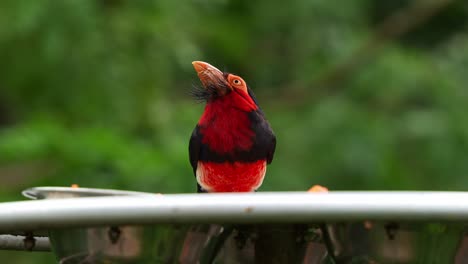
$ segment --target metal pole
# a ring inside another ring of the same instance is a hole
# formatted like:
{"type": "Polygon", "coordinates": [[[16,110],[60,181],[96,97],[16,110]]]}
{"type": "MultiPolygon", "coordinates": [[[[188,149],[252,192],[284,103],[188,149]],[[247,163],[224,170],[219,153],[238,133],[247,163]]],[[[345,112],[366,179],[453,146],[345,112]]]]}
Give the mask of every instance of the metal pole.
{"type": "Polygon", "coordinates": [[[4,234],[0,236],[0,250],[8,250],[31,251],[51,251],[49,239],[48,237],[21,236],[17,235],[12,235],[4,234]]]}
{"type": "Polygon", "coordinates": [[[77,198],[0,203],[0,231],[21,230],[44,230],[62,228],[132,224],[185,223],[286,223],[332,221],[382,220],[441,221],[453,221],[464,222],[468,221],[468,193],[460,192],[351,192],[313,193],[297,192],[299,193],[248,193],[226,194],[177,194],[146,196],[132,196],[77,198]]]}

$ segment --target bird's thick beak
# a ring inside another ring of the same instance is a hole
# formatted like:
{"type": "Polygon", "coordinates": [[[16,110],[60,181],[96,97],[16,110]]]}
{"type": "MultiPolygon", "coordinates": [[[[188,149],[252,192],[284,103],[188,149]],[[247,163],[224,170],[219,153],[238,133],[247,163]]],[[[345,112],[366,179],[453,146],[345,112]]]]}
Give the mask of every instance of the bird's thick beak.
{"type": "Polygon", "coordinates": [[[212,90],[214,87],[219,93],[223,94],[226,92],[224,88],[226,87],[226,82],[223,74],[220,70],[213,66],[208,63],[200,61],[193,61],[192,63],[197,73],[200,80],[205,88],[212,90]]]}

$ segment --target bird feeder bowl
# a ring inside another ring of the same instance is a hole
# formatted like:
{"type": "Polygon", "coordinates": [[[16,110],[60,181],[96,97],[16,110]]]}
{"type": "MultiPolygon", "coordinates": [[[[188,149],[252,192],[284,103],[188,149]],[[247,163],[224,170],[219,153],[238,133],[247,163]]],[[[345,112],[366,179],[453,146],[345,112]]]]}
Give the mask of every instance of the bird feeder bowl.
{"type": "MultiPolygon", "coordinates": [[[[71,263],[152,263],[152,255],[151,251],[154,239],[152,235],[154,229],[150,226],[110,226],[108,227],[96,227],[64,229],[54,229],[48,231],[53,251],[60,263],[66,264],[71,263]]],[[[36,200],[41,199],[62,199],[84,197],[127,196],[131,195],[135,196],[154,195],[154,194],[118,190],[79,188],[55,187],[39,187],[25,190],[22,193],[25,197],[36,200]]]]}
{"type": "Polygon", "coordinates": [[[25,196],[38,200],[6,203],[0,204],[0,230],[4,232],[21,230],[33,233],[48,230],[51,248],[60,263],[468,263],[468,241],[466,225],[468,218],[468,193],[456,192],[342,192],[320,193],[290,192],[265,193],[193,194],[173,194],[161,195],[145,193],[79,188],[38,187],[24,191],[25,196]]]}

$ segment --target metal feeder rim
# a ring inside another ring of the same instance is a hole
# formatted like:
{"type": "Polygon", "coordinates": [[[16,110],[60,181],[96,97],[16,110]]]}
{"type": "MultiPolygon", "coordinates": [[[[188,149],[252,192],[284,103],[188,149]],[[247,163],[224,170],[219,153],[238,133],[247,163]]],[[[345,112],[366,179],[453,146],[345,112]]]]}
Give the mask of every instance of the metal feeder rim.
{"type": "Polygon", "coordinates": [[[47,194],[52,193],[56,193],[71,194],[77,197],[86,197],[109,196],[134,196],[155,195],[151,193],[132,191],[121,190],[109,189],[89,188],[85,188],[77,187],[79,188],[63,187],[44,186],[42,187],[34,187],[23,190],[21,194],[25,197],[34,200],[42,199],[46,198],[47,194]]]}

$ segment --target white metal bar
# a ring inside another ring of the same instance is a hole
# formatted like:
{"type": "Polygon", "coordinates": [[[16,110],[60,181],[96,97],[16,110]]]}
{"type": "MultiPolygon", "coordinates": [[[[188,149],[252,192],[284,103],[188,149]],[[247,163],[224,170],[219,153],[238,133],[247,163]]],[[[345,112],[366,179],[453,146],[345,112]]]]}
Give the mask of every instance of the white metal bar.
{"type": "Polygon", "coordinates": [[[283,192],[281,193],[241,193],[219,194],[176,194],[145,196],[94,197],[11,202],[0,204],[0,231],[11,230],[38,230],[87,226],[129,224],[182,223],[242,223],[287,222],[348,221],[370,219],[376,220],[447,221],[468,221],[468,193],[460,192],[337,192],[325,193],[283,192]]]}

